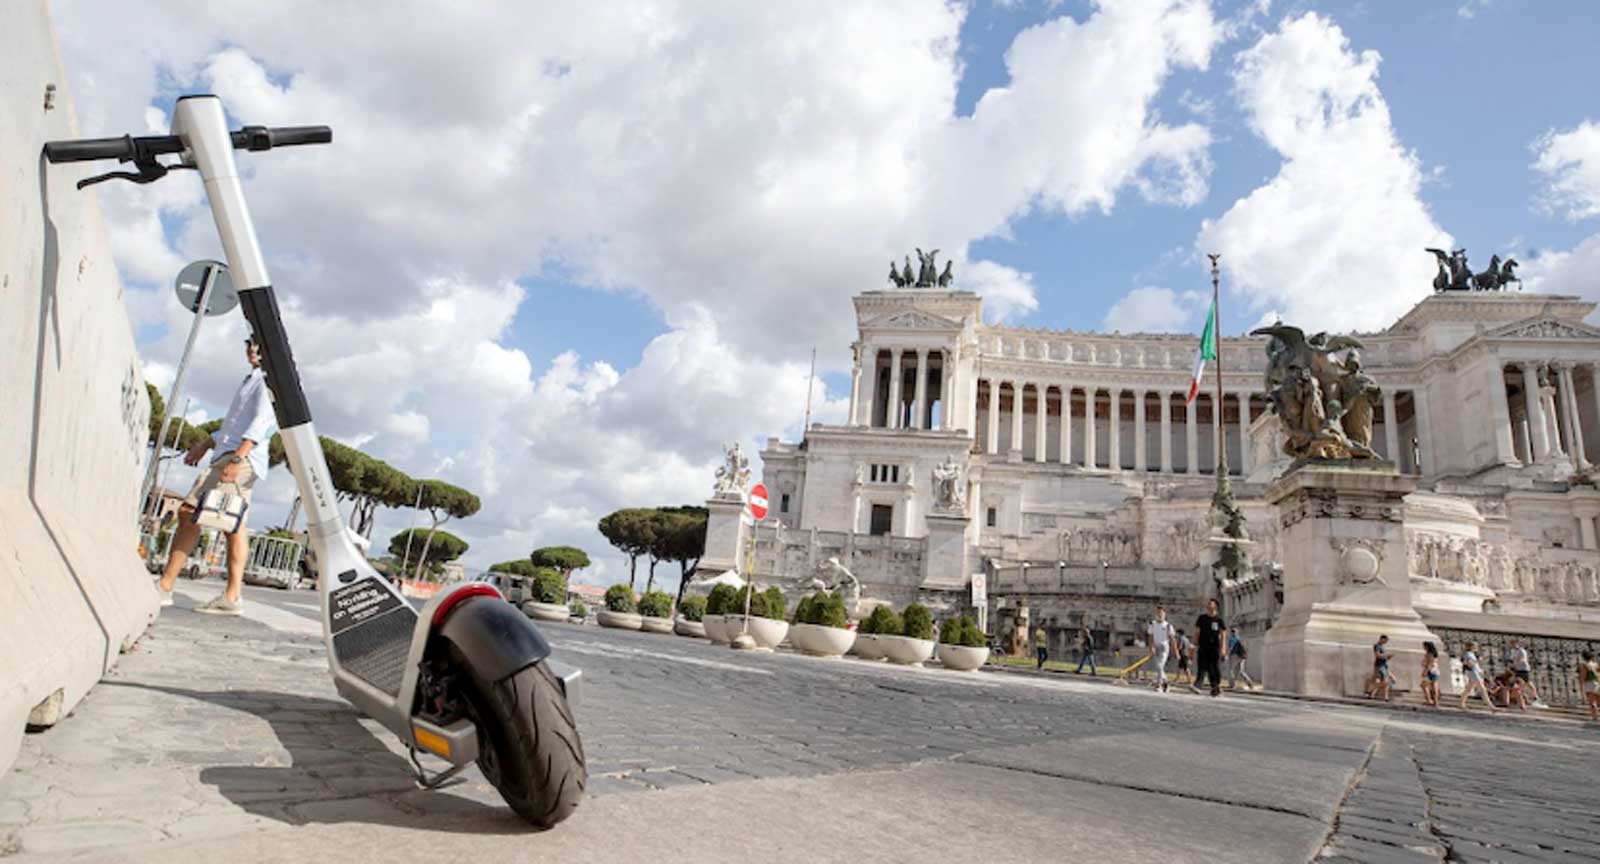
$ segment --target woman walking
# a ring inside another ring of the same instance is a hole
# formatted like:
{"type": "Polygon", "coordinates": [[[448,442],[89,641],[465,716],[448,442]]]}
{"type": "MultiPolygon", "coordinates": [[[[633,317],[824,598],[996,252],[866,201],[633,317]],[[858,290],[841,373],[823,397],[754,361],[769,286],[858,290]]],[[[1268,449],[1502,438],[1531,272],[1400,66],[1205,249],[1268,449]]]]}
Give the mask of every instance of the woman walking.
{"type": "Polygon", "coordinates": [[[1425,703],[1432,707],[1439,707],[1439,657],[1437,648],[1431,640],[1423,643],[1424,650],[1422,658],[1421,681],[1421,687],[1425,703]]]}
{"type": "Polygon", "coordinates": [[[1581,655],[1582,659],[1579,666],[1580,678],[1580,687],[1588,706],[1592,722],[1600,722],[1600,662],[1592,650],[1584,650],[1581,655]]]}
{"type": "Polygon", "coordinates": [[[1475,690],[1481,693],[1486,704],[1491,712],[1497,711],[1486,685],[1482,669],[1476,655],[1478,644],[1474,641],[1470,641],[1465,644],[1461,660],[1465,679],[1465,684],[1460,703],[1461,710],[1467,710],[1467,702],[1475,690]]]}

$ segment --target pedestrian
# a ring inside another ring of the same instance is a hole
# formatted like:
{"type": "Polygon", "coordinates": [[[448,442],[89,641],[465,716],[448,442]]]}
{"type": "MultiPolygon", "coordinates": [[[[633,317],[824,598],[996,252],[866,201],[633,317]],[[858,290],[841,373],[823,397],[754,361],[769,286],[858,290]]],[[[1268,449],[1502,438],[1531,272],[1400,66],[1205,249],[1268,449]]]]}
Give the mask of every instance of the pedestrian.
{"type": "Polygon", "coordinates": [[[1094,638],[1092,632],[1086,624],[1080,626],[1078,634],[1078,641],[1080,654],[1076,673],[1082,674],[1084,663],[1087,662],[1090,668],[1091,677],[1096,677],[1097,673],[1094,638]]]}
{"type": "Polygon", "coordinates": [[[1497,711],[1485,682],[1484,673],[1476,654],[1479,645],[1473,640],[1465,643],[1461,659],[1465,684],[1460,702],[1460,708],[1466,711],[1468,700],[1475,691],[1480,692],[1490,711],[1497,711]]]}
{"type": "Polygon", "coordinates": [[[1519,710],[1526,711],[1527,705],[1527,698],[1520,679],[1516,677],[1513,671],[1508,669],[1495,676],[1494,685],[1491,689],[1491,697],[1501,699],[1505,708],[1509,708],[1515,705],[1519,710]]]}
{"type": "Polygon", "coordinates": [[[1389,637],[1384,633],[1373,647],[1373,669],[1369,689],[1367,694],[1368,698],[1377,698],[1381,695],[1384,701],[1392,701],[1392,686],[1395,680],[1389,670],[1389,664],[1391,656],[1387,649],[1389,637]]]}
{"type": "Polygon", "coordinates": [[[1600,660],[1597,660],[1594,651],[1586,649],[1582,652],[1579,667],[1579,678],[1580,688],[1588,705],[1591,721],[1600,723],[1600,660]]]}
{"type": "MultiPolygon", "coordinates": [[[[1197,639],[1196,683],[1201,684],[1209,679],[1211,697],[1220,696],[1221,686],[1220,661],[1226,657],[1226,640],[1228,633],[1224,620],[1220,617],[1218,600],[1214,598],[1206,600],[1206,611],[1196,619],[1197,639]]],[[[1195,692],[1199,692],[1199,687],[1191,687],[1195,692]]]]}
{"type": "Polygon", "coordinates": [[[1246,668],[1248,655],[1245,644],[1236,631],[1231,631],[1229,637],[1228,658],[1229,656],[1230,689],[1237,689],[1237,682],[1239,678],[1243,678],[1247,689],[1253,689],[1255,685],[1246,668]]]}
{"type": "Polygon", "coordinates": [[[1036,657],[1036,670],[1041,670],[1048,657],[1048,637],[1045,629],[1043,626],[1036,628],[1034,638],[1034,645],[1036,657]]]}
{"type": "Polygon", "coordinates": [[[1526,639],[1517,639],[1510,654],[1510,663],[1513,673],[1521,682],[1520,688],[1526,693],[1528,698],[1535,707],[1544,707],[1539,697],[1539,692],[1531,680],[1531,659],[1526,639]]]}
{"type": "Polygon", "coordinates": [[[197,512],[206,493],[230,483],[234,494],[242,498],[246,508],[235,531],[227,534],[227,582],[222,594],[194,608],[198,612],[222,615],[240,615],[243,571],[248,552],[248,535],[245,524],[252,488],[268,471],[268,443],[276,428],[272,400],[261,365],[261,349],[252,337],[245,340],[246,357],[250,370],[236,390],[220,429],[193,445],[184,456],[185,464],[197,465],[209,449],[217,451],[206,468],[202,471],[180,507],[178,529],[170,545],[168,559],[157,585],[161,606],[171,606],[173,586],[200,534],[196,520],[197,512]]]}
{"type": "Polygon", "coordinates": [[[1173,626],[1167,619],[1167,611],[1165,605],[1159,604],[1155,608],[1155,617],[1148,627],[1150,663],[1154,666],[1155,674],[1154,689],[1165,693],[1169,688],[1166,667],[1172,646],[1177,641],[1173,626]]]}
{"type": "Polygon", "coordinates": [[[1432,641],[1424,641],[1421,674],[1421,687],[1425,703],[1430,706],[1439,707],[1439,660],[1438,649],[1432,641]]]}
{"type": "Polygon", "coordinates": [[[1194,643],[1190,638],[1187,631],[1179,631],[1177,647],[1178,658],[1177,669],[1177,677],[1181,683],[1193,684],[1193,676],[1192,669],[1194,653],[1194,643]]]}

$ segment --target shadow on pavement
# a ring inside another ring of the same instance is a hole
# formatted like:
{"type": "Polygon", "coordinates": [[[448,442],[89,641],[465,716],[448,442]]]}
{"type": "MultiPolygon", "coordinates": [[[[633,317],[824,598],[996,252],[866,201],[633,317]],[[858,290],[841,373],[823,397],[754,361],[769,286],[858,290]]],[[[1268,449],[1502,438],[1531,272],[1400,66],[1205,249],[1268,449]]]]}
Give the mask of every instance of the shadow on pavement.
{"type": "Polygon", "coordinates": [[[205,691],[165,686],[108,681],[103,685],[155,691],[252,714],[266,721],[291,759],[288,766],[220,765],[201,769],[199,779],[246,812],[289,824],[356,822],[477,834],[536,834],[536,829],[519,819],[509,808],[417,788],[408,759],[393,752],[359,722],[361,716],[345,702],[285,693],[249,690],[205,691]]]}

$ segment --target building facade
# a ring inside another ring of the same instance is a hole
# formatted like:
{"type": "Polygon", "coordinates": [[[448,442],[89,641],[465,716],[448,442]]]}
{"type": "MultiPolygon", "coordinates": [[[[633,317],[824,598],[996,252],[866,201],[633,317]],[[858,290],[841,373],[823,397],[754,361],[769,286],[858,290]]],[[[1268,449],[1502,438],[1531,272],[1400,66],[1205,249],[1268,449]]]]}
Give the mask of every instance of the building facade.
{"type": "MultiPolygon", "coordinates": [[[[1288,466],[1262,382],[1267,363],[1265,337],[1221,338],[1222,386],[1210,371],[1196,399],[1186,402],[1198,336],[1061,332],[984,324],[981,298],[970,292],[930,287],[867,291],[854,298],[858,327],[847,423],[812,425],[798,444],[770,439],[761,455],[773,511],[756,530],[756,573],[795,579],[836,557],[863,581],[866,593],[899,603],[916,598],[957,605],[973,573],[986,573],[1001,627],[1009,608],[1030,607],[1032,621],[1062,635],[1086,623],[1111,647],[1131,642],[1156,599],[1187,612],[1221,591],[1240,622],[1270,623],[1277,530],[1261,494],[1288,466]],[[1254,541],[1255,573],[1224,586],[1212,570],[1210,499],[1220,465],[1225,465],[1254,541]],[[959,493],[939,495],[936,473],[959,469],[959,493]]],[[[1404,513],[1413,591],[1419,611],[1472,616],[1486,626],[1545,621],[1565,634],[1600,631],[1600,492],[1593,482],[1600,459],[1600,330],[1583,322],[1596,305],[1574,297],[1504,292],[1448,292],[1430,295],[1384,331],[1358,335],[1362,365],[1383,390],[1374,422],[1373,449],[1420,482],[1404,513]]]]}

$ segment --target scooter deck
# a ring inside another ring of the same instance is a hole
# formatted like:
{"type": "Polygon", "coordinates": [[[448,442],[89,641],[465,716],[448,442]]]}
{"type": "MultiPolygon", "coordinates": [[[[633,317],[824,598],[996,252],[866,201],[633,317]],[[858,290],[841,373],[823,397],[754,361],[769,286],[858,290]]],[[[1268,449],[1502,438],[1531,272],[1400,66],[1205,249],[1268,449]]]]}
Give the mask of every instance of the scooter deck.
{"type": "Polygon", "coordinates": [[[410,604],[387,583],[375,578],[365,578],[331,591],[327,608],[333,652],[340,667],[370,685],[392,696],[398,696],[404,676],[412,638],[418,616],[410,604]]]}

